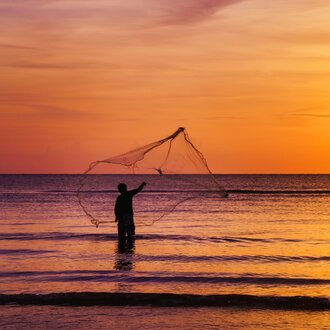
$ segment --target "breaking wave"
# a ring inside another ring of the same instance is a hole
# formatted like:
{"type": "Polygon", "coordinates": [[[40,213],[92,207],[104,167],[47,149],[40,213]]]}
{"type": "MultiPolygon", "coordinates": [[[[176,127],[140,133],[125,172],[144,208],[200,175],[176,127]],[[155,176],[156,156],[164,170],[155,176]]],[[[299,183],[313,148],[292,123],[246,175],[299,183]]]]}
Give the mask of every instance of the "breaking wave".
{"type": "Polygon", "coordinates": [[[151,306],[172,307],[206,306],[221,307],[238,307],[267,309],[300,310],[330,310],[330,303],[329,299],[320,297],[298,296],[261,296],[237,294],[219,295],[205,295],[183,294],[161,293],[138,293],[78,292],[69,292],[65,293],[35,294],[0,294],[0,305],[12,304],[25,305],[49,305],[84,306],[143,306],[147,305],[151,306]]]}

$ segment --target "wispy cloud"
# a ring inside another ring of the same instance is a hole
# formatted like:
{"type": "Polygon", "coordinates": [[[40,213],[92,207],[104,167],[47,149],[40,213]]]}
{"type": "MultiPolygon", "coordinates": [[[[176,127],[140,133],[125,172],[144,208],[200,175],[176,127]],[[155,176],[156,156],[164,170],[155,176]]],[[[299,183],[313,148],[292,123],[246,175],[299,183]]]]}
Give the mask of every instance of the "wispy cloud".
{"type": "Polygon", "coordinates": [[[5,119],[18,119],[20,118],[26,120],[30,119],[32,120],[39,119],[46,120],[50,120],[59,119],[63,121],[67,120],[71,120],[75,122],[80,119],[100,118],[104,118],[111,117],[111,122],[126,122],[137,121],[141,119],[137,117],[128,117],[124,114],[114,114],[111,112],[107,113],[105,112],[91,111],[65,107],[55,105],[43,104],[28,102],[7,101],[5,102],[0,102],[3,106],[2,111],[0,111],[0,118],[5,119]]]}
{"type": "Polygon", "coordinates": [[[33,69],[43,69],[66,70],[75,69],[79,67],[76,65],[65,65],[49,64],[29,63],[13,63],[11,64],[5,64],[1,66],[4,66],[14,68],[33,69]]]}
{"type": "Polygon", "coordinates": [[[271,36],[269,34],[268,37],[270,37],[274,40],[279,40],[284,42],[302,44],[325,44],[330,45],[330,32],[328,31],[318,31],[312,32],[308,31],[292,32],[284,31],[286,32],[278,33],[271,36]]]}
{"type": "Polygon", "coordinates": [[[293,114],[292,115],[292,116],[305,117],[324,118],[330,118],[330,113],[323,114],[321,113],[295,113],[293,114]]]}
{"type": "Polygon", "coordinates": [[[38,118],[46,118],[53,119],[57,117],[63,119],[77,119],[83,117],[96,115],[94,111],[94,113],[72,109],[64,107],[44,104],[40,104],[17,102],[2,102],[4,109],[7,104],[7,108],[15,108],[15,110],[3,110],[0,114],[2,118],[38,118]],[[17,110],[18,107],[22,110],[17,110]]]}
{"type": "Polygon", "coordinates": [[[45,22],[58,24],[59,18],[62,24],[66,22],[72,23],[78,20],[88,20],[89,23],[101,22],[102,24],[106,22],[108,26],[116,24],[123,25],[141,23],[155,22],[161,25],[182,24],[186,24],[198,22],[207,19],[219,10],[226,7],[247,0],[180,0],[176,1],[168,0],[142,0],[138,2],[133,2],[130,0],[114,0],[110,1],[98,0],[91,1],[79,0],[74,1],[50,0],[18,0],[12,1],[4,0],[0,0],[0,14],[8,20],[13,17],[16,17],[37,25],[41,22],[45,22]]]}
{"type": "Polygon", "coordinates": [[[10,44],[0,43],[0,49],[6,49],[23,50],[36,50],[39,48],[28,46],[16,44],[10,44]]]}
{"type": "Polygon", "coordinates": [[[168,25],[189,24],[199,22],[209,18],[221,9],[234,4],[244,1],[245,0],[182,0],[174,2],[170,1],[164,1],[162,10],[160,24],[168,25]]]}
{"type": "Polygon", "coordinates": [[[284,117],[288,118],[288,116],[291,117],[302,117],[321,118],[330,118],[330,114],[326,106],[322,105],[317,105],[319,106],[312,106],[298,109],[295,111],[290,112],[285,114],[284,117]]]}
{"type": "Polygon", "coordinates": [[[231,120],[236,120],[245,119],[246,117],[239,116],[223,115],[219,115],[217,116],[211,116],[201,117],[198,119],[207,120],[224,120],[222,119],[231,120]]]}

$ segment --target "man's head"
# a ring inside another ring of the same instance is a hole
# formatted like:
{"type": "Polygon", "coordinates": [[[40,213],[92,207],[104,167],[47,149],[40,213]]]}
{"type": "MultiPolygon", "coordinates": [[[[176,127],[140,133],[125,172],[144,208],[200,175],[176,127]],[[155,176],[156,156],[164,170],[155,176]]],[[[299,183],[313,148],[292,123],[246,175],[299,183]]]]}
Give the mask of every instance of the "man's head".
{"type": "Polygon", "coordinates": [[[127,191],[127,185],[123,183],[120,183],[117,187],[119,192],[122,193],[128,192],[127,191]]]}

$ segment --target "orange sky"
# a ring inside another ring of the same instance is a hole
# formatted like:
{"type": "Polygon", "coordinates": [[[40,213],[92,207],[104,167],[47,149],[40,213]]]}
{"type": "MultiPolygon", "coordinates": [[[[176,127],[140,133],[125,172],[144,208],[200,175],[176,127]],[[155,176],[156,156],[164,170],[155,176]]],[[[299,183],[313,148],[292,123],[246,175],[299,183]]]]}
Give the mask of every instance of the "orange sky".
{"type": "Polygon", "coordinates": [[[328,0],[245,0],[138,0],[0,0],[0,119],[0,173],[81,173],[92,160],[103,159],[167,136],[180,126],[186,127],[192,139],[205,155],[214,173],[330,173],[330,5],[328,0]]]}

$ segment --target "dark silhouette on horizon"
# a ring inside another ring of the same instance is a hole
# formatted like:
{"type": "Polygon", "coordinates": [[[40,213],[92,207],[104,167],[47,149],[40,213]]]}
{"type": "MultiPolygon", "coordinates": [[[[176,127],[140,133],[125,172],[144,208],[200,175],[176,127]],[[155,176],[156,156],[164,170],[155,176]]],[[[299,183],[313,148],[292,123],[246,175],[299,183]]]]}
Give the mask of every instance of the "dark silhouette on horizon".
{"type": "Polygon", "coordinates": [[[127,189],[127,185],[121,182],[118,186],[118,190],[120,193],[116,200],[115,207],[115,220],[118,224],[118,238],[120,246],[125,246],[127,238],[128,243],[133,240],[133,236],[135,235],[134,212],[133,211],[133,198],[137,193],[141,192],[146,184],[144,181],[137,189],[132,190],[128,191],[127,189]]]}

